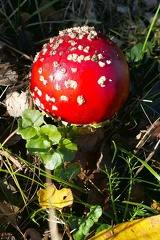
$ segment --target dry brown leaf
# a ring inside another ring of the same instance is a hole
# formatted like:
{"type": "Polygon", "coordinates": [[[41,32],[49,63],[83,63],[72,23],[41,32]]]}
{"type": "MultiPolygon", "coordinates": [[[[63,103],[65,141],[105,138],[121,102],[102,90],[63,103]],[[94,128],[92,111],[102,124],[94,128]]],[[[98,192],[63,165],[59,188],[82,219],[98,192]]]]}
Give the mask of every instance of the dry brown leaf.
{"type": "Polygon", "coordinates": [[[13,163],[13,165],[14,163],[16,167],[21,170],[23,169],[22,165],[19,159],[15,157],[6,150],[0,150],[0,155],[4,156],[5,157],[10,159],[13,163]]]}
{"type": "Polygon", "coordinates": [[[15,91],[16,92],[14,92],[7,94],[6,99],[6,104],[7,110],[10,116],[15,117],[23,116],[22,115],[22,113],[24,110],[29,108],[28,93],[28,91],[19,93],[15,91]]]}
{"type": "Polygon", "coordinates": [[[13,226],[17,226],[16,215],[7,204],[7,203],[0,202],[0,212],[4,215],[8,222],[10,222],[13,226]]]}
{"type": "Polygon", "coordinates": [[[0,202],[0,209],[1,215],[5,217],[6,221],[8,222],[13,226],[23,235],[21,231],[18,226],[16,216],[17,218],[17,214],[10,208],[9,204],[8,204],[5,202],[0,202]]]}
{"type": "Polygon", "coordinates": [[[3,86],[8,86],[16,83],[18,79],[18,76],[16,72],[12,70],[11,66],[9,62],[5,62],[7,63],[0,64],[0,85],[3,86]]]}
{"type": "Polygon", "coordinates": [[[152,208],[160,212],[160,202],[158,202],[154,201],[151,205],[152,208]]]}
{"type": "Polygon", "coordinates": [[[139,132],[141,133],[137,135],[137,138],[139,141],[135,148],[134,153],[135,154],[137,154],[140,149],[144,146],[146,142],[152,142],[159,139],[157,138],[160,138],[160,122],[158,118],[154,123],[147,128],[147,130],[139,132]]]}

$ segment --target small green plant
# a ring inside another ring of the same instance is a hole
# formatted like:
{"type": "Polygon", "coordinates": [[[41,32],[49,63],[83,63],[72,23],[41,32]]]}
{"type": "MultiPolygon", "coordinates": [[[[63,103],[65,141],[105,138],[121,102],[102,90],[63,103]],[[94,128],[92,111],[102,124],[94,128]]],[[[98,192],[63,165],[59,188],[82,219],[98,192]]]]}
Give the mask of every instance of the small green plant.
{"type": "Polygon", "coordinates": [[[108,218],[112,219],[116,224],[123,222],[134,220],[140,217],[149,216],[154,214],[158,214],[158,211],[145,204],[145,197],[142,198],[140,202],[136,202],[136,197],[139,198],[139,193],[134,190],[134,185],[140,183],[148,187],[156,189],[155,191],[159,192],[159,185],[160,177],[158,173],[147,163],[140,158],[124,149],[118,146],[113,142],[114,151],[112,161],[113,166],[109,169],[105,168],[103,171],[107,177],[107,184],[106,189],[109,193],[110,199],[108,202],[109,209],[110,209],[113,216],[109,216],[105,211],[104,214],[108,218]],[[150,182],[143,179],[137,177],[137,170],[141,167],[141,163],[145,168],[155,179],[156,183],[150,182]],[[125,166],[125,172],[122,173],[116,168],[117,164],[116,162],[118,158],[118,161],[122,160],[122,165],[125,166]],[[122,183],[124,183],[124,187],[122,190],[122,183]]]}
{"type": "Polygon", "coordinates": [[[73,233],[73,238],[76,240],[82,240],[86,237],[84,236],[88,236],[89,233],[91,228],[98,220],[101,217],[102,213],[102,209],[99,205],[90,207],[90,212],[83,218],[79,218],[75,216],[71,216],[69,219],[69,224],[71,228],[75,230],[75,233],[73,233]]]}
{"type": "MultiPolygon", "coordinates": [[[[134,63],[140,62],[142,61],[144,57],[144,53],[143,48],[144,44],[140,42],[138,43],[131,48],[130,53],[130,61],[136,62],[134,63]]],[[[145,54],[146,52],[145,59],[143,60],[147,61],[147,57],[149,58],[152,52],[153,48],[153,43],[148,41],[145,45],[145,52],[146,50],[145,54]]]]}
{"type": "Polygon", "coordinates": [[[22,137],[22,138],[26,140],[26,147],[29,153],[34,154],[40,157],[41,162],[45,165],[46,168],[52,170],[63,164],[64,162],[68,162],[72,161],[74,157],[77,150],[77,146],[70,140],[68,135],[66,139],[63,128],[54,126],[56,125],[46,124],[44,120],[44,115],[37,110],[28,110],[28,109],[23,112],[22,118],[18,120],[18,132],[22,137]]]}

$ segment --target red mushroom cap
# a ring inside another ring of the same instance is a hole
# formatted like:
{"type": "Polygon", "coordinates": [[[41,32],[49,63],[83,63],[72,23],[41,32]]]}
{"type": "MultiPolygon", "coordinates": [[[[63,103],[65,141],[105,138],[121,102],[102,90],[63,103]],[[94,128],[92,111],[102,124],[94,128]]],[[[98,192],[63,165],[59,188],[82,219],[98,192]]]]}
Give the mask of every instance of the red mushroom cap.
{"type": "Polygon", "coordinates": [[[58,117],[67,122],[77,124],[86,124],[99,123],[105,121],[110,118],[122,107],[128,96],[130,85],[128,67],[125,59],[120,49],[110,40],[101,34],[96,32],[94,27],[82,26],[84,27],[76,27],[60,31],[58,36],[51,38],[49,43],[44,45],[41,51],[36,56],[33,63],[30,86],[30,90],[37,107],[53,116],[58,117]]]}

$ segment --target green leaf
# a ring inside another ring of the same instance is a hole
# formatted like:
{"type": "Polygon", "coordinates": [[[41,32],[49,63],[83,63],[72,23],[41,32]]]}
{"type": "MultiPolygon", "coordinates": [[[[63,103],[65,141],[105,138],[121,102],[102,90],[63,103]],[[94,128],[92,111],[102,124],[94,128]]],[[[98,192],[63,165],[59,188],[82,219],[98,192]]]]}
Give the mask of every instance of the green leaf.
{"type": "Polygon", "coordinates": [[[104,230],[109,228],[111,226],[108,224],[101,224],[96,230],[95,235],[104,230]]]}
{"type": "Polygon", "coordinates": [[[62,166],[62,165],[56,168],[54,172],[54,175],[66,181],[67,179],[67,181],[71,181],[71,180],[76,178],[81,171],[81,168],[79,163],[69,163],[65,166],[62,166]]]}
{"type": "Polygon", "coordinates": [[[28,140],[26,144],[26,146],[29,152],[35,154],[46,152],[48,151],[51,146],[51,142],[47,140],[41,136],[39,136],[28,140]]]}
{"type": "Polygon", "coordinates": [[[22,120],[22,127],[25,128],[29,126],[39,127],[39,126],[43,124],[44,120],[44,116],[42,114],[39,110],[33,110],[25,109],[22,115],[23,122],[22,120]]]}
{"type": "Polygon", "coordinates": [[[63,141],[63,145],[64,145],[66,149],[74,151],[77,151],[77,145],[72,142],[68,139],[64,139],[63,141]]]}
{"type": "Polygon", "coordinates": [[[52,144],[58,144],[60,142],[61,138],[61,134],[58,130],[56,126],[49,124],[42,126],[40,130],[40,134],[44,135],[45,136],[50,140],[52,141],[52,144]]]}
{"type": "Polygon", "coordinates": [[[85,218],[78,219],[80,220],[78,221],[77,219],[77,223],[79,223],[79,228],[77,232],[73,234],[74,239],[77,240],[83,240],[89,233],[90,229],[94,224],[95,223],[97,222],[99,218],[102,214],[102,209],[101,207],[97,205],[98,206],[92,206],[90,209],[90,211],[85,218]]]}
{"type": "Polygon", "coordinates": [[[90,209],[90,215],[93,221],[96,222],[97,222],[99,218],[102,214],[102,208],[101,207],[97,205],[98,206],[92,206],[90,209]]]}
{"type": "Polygon", "coordinates": [[[33,127],[30,126],[25,128],[22,128],[22,119],[18,119],[18,131],[17,133],[21,135],[23,139],[27,140],[28,139],[33,138],[37,133],[37,129],[33,127]]]}
{"type": "Polygon", "coordinates": [[[69,139],[65,139],[61,142],[60,143],[58,147],[59,151],[62,153],[64,160],[64,162],[68,162],[73,160],[75,156],[77,149],[77,148],[76,144],[72,143],[69,139]]]}
{"type": "Polygon", "coordinates": [[[37,110],[31,110],[27,109],[23,111],[22,118],[18,120],[18,129],[17,133],[21,135],[23,139],[27,139],[26,140],[34,137],[37,133],[39,129],[39,126],[43,124],[44,120],[44,118],[42,114],[37,110]]]}
{"type": "Polygon", "coordinates": [[[44,154],[43,154],[40,156],[42,161],[47,169],[53,170],[59,166],[63,163],[63,159],[59,151],[55,150],[56,151],[52,150],[48,152],[44,154]]]}
{"type": "Polygon", "coordinates": [[[135,45],[131,48],[130,55],[131,61],[138,62],[140,59],[141,61],[141,55],[143,44],[141,43],[139,43],[135,45]]]}
{"type": "Polygon", "coordinates": [[[151,42],[147,42],[146,47],[147,55],[151,56],[150,55],[152,54],[153,48],[153,43],[151,42]]]}
{"type": "Polygon", "coordinates": [[[146,53],[147,56],[150,56],[152,52],[153,48],[153,43],[149,42],[147,42],[145,46],[145,48],[144,50],[143,47],[143,43],[139,43],[135,45],[131,48],[130,55],[130,60],[134,62],[137,62],[142,60],[144,56],[144,53],[146,53]],[[145,52],[143,51],[145,50],[145,52]]]}

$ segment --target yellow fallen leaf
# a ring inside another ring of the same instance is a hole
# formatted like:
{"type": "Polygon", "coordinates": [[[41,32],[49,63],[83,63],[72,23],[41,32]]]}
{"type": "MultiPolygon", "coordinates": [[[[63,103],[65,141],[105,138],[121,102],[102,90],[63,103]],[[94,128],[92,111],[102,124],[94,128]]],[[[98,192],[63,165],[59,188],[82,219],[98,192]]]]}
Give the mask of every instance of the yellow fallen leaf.
{"type": "Polygon", "coordinates": [[[57,190],[55,186],[51,185],[52,186],[48,186],[44,189],[40,188],[37,193],[38,197],[38,199],[39,203],[42,208],[51,208],[53,207],[58,210],[62,210],[64,207],[69,206],[73,204],[73,197],[71,189],[67,188],[62,188],[61,190],[57,190]]]}
{"type": "Polygon", "coordinates": [[[136,220],[135,220],[128,222],[122,223],[112,227],[112,229],[107,229],[100,232],[93,237],[88,240],[145,240],[159,240],[160,238],[160,215],[150,217],[136,220]]]}

